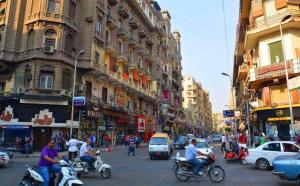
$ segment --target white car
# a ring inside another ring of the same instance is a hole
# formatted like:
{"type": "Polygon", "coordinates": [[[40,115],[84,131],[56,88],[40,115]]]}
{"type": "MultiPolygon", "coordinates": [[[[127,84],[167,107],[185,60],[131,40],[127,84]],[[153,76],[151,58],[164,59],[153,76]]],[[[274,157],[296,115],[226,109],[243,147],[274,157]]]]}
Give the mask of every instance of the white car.
{"type": "Polygon", "coordinates": [[[10,158],[9,157],[6,153],[2,152],[0,152],[0,167],[4,167],[4,165],[9,163],[10,158]]]}
{"type": "Polygon", "coordinates": [[[199,151],[204,154],[209,154],[213,153],[212,149],[213,147],[208,144],[205,140],[201,139],[196,139],[197,141],[196,147],[198,151],[199,151]]]}
{"type": "Polygon", "coordinates": [[[300,149],[300,147],[295,144],[295,142],[289,141],[271,141],[252,149],[248,149],[249,153],[248,155],[243,162],[245,164],[250,164],[257,165],[255,166],[259,169],[266,170],[271,166],[274,159],[276,157],[280,155],[289,155],[298,154],[300,149]]]}

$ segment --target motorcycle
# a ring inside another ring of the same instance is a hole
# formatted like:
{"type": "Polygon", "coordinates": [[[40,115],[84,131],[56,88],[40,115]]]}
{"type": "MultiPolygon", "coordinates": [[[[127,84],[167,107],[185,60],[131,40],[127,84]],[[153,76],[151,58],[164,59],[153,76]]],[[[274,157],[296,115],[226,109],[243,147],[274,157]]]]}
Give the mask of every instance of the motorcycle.
{"type": "MultiPolygon", "coordinates": [[[[96,159],[93,165],[93,171],[95,171],[99,172],[102,178],[107,179],[111,176],[111,166],[109,165],[104,163],[104,161],[102,161],[100,154],[100,150],[99,150],[97,151],[96,152],[96,159]]],[[[88,163],[81,160],[79,159],[81,158],[75,158],[73,163],[72,164],[77,173],[78,177],[79,177],[83,174],[88,174],[89,170],[88,163]]]]}
{"type": "Polygon", "coordinates": [[[247,149],[243,148],[241,148],[238,153],[234,151],[229,151],[228,149],[225,153],[224,158],[226,161],[234,161],[238,160],[243,161],[247,155],[247,149]]]}
{"type": "MultiPolygon", "coordinates": [[[[61,166],[61,170],[57,181],[55,185],[55,177],[56,179],[55,173],[50,173],[50,177],[49,184],[51,186],[78,186],[83,185],[83,181],[82,183],[78,178],[77,179],[76,172],[67,159],[62,159],[57,163],[61,166]]],[[[42,176],[40,174],[37,166],[33,166],[27,165],[26,164],[27,170],[20,184],[22,186],[40,186],[43,184],[44,180],[42,176]]]]}
{"type": "Polygon", "coordinates": [[[194,167],[194,166],[187,161],[184,157],[179,157],[179,155],[178,154],[176,158],[173,158],[173,159],[175,163],[173,167],[173,170],[176,178],[180,181],[184,182],[188,181],[191,177],[209,177],[211,181],[216,182],[221,182],[223,181],[225,177],[225,173],[224,169],[220,166],[218,165],[214,165],[214,163],[216,159],[215,154],[211,153],[206,156],[199,156],[196,158],[201,159],[202,163],[203,161],[201,174],[197,175],[193,175],[194,167]]]}

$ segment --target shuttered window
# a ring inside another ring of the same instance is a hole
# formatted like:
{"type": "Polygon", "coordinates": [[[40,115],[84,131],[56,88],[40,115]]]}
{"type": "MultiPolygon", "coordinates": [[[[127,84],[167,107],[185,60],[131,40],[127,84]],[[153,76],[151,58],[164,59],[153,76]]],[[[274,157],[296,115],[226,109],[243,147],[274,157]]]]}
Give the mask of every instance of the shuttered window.
{"type": "Polygon", "coordinates": [[[281,41],[277,41],[277,42],[270,43],[269,46],[269,50],[271,62],[271,64],[275,64],[279,62],[279,63],[284,62],[283,53],[281,41]]]}
{"type": "Polygon", "coordinates": [[[35,37],[36,33],[34,30],[30,30],[28,33],[27,44],[26,45],[26,49],[29,50],[34,48],[35,37]]]}

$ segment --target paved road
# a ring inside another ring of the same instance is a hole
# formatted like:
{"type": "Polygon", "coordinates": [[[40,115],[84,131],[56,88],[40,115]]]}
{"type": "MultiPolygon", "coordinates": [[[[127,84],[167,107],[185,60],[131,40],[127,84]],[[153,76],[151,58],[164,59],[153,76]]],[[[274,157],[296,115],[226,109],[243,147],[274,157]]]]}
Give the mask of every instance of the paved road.
{"type": "MultiPolygon", "coordinates": [[[[81,177],[81,179],[86,185],[91,186],[101,185],[120,186],[130,186],[134,185],[139,186],[155,186],[160,185],[164,186],[189,185],[187,186],[198,185],[206,186],[210,185],[231,186],[293,186],[298,184],[292,182],[282,181],[278,178],[272,175],[272,171],[260,171],[251,166],[247,166],[237,163],[227,163],[220,157],[219,144],[213,149],[218,155],[217,163],[224,167],[226,174],[226,178],[222,183],[214,184],[207,178],[192,179],[185,183],[178,182],[171,171],[173,163],[172,160],[164,160],[160,159],[154,160],[150,160],[147,154],[147,149],[138,149],[136,157],[128,157],[124,150],[109,152],[103,152],[102,159],[112,166],[112,178],[105,180],[95,173],[81,177]]],[[[9,186],[18,185],[25,171],[24,164],[34,164],[37,160],[37,158],[33,158],[29,160],[21,158],[13,159],[13,162],[6,167],[0,170],[0,186],[9,186]]],[[[182,155],[185,152],[180,151],[182,155]]]]}

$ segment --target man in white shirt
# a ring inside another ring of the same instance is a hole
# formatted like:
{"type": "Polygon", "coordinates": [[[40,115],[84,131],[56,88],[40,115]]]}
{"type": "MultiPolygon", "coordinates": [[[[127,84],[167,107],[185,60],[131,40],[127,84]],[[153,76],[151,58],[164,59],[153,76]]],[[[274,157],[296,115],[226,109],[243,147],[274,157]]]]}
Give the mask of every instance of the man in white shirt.
{"type": "Polygon", "coordinates": [[[90,145],[90,140],[88,136],[85,141],[85,143],[83,143],[83,144],[80,148],[80,159],[83,161],[87,162],[89,166],[89,169],[94,169],[93,163],[94,163],[96,159],[92,156],[95,155],[96,155],[96,153],[92,148],[90,145]]]}
{"type": "Polygon", "coordinates": [[[222,145],[221,143],[221,152],[225,153],[224,152],[226,151],[226,145],[227,139],[225,135],[223,134],[222,133],[221,141],[222,145]]]}
{"type": "Polygon", "coordinates": [[[82,144],[85,142],[77,140],[73,134],[71,138],[69,141],[66,141],[66,145],[70,148],[68,148],[69,156],[69,160],[73,161],[75,157],[76,158],[77,156],[78,149],[77,146],[78,144],[82,144]]]}
{"type": "Polygon", "coordinates": [[[185,156],[186,160],[194,166],[194,175],[196,175],[200,174],[200,172],[202,165],[202,161],[199,159],[197,159],[197,155],[204,156],[206,155],[197,150],[196,146],[197,142],[196,139],[192,139],[191,143],[187,146],[185,153],[185,156]]]}

